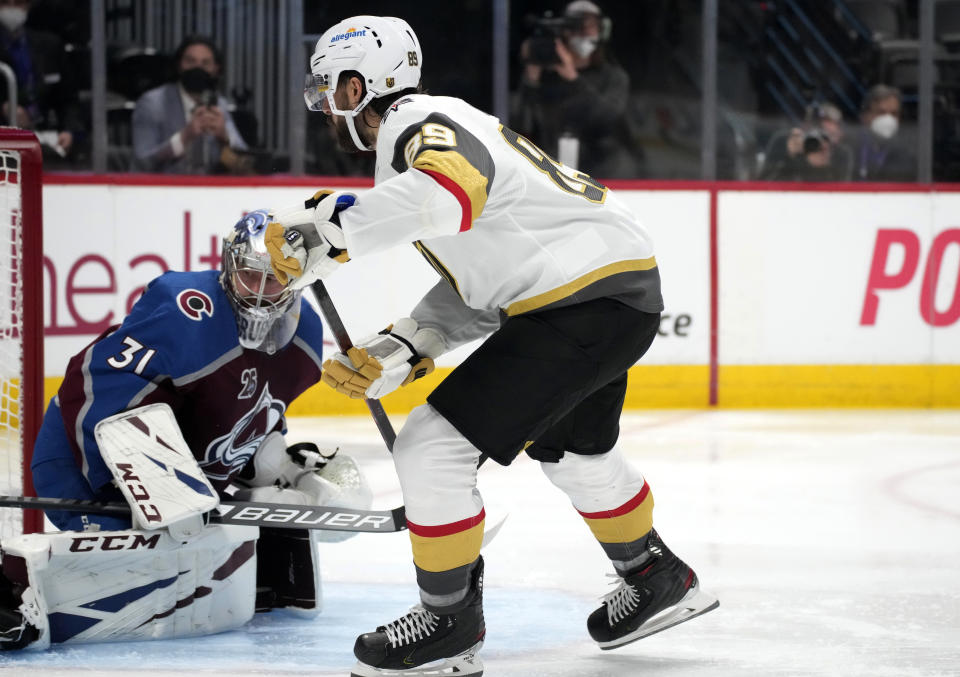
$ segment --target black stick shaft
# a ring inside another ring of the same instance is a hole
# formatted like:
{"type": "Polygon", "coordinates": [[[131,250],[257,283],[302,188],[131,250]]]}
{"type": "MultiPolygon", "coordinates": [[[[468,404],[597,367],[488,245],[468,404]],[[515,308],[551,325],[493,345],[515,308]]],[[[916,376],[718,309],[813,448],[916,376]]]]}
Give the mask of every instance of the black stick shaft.
{"type": "MultiPolygon", "coordinates": [[[[325,286],[322,281],[316,280],[311,286],[327,324],[333,333],[340,352],[345,353],[353,344],[325,286]]],[[[376,425],[388,449],[392,452],[396,438],[396,434],[379,400],[373,399],[364,399],[376,425]]]]}
{"type": "MultiPolygon", "coordinates": [[[[250,502],[221,502],[210,516],[210,521],[216,523],[282,528],[383,533],[397,532],[406,529],[405,513],[403,507],[386,510],[354,510],[334,507],[250,502]]],[[[131,516],[131,508],[125,503],[107,503],[87,500],[14,496],[0,496],[0,507],[71,511],[126,517],[131,516]]]]}
{"type": "MultiPolygon", "coordinates": [[[[325,286],[321,280],[316,280],[312,285],[312,289],[328,325],[333,333],[340,352],[345,353],[353,344],[325,286]]],[[[371,399],[364,399],[387,447],[392,453],[396,436],[395,432],[379,400],[371,399]]],[[[478,467],[483,465],[489,456],[481,452],[478,463],[478,467]]]]}

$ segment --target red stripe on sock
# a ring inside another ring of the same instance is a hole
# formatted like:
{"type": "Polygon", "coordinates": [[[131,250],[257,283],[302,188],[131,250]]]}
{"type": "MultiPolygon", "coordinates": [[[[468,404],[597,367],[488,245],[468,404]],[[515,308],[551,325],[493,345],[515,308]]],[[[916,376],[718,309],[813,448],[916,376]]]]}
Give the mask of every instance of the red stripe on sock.
{"type": "Polygon", "coordinates": [[[644,485],[638,493],[632,498],[622,505],[611,510],[589,513],[577,510],[582,517],[592,519],[599,519],[617,517],[627,514],[640,505],[645,499],[649,493],[649,487],[645,480],[644,485]]]}
{"type": "Polygon", "coordinates": [[[462,216],[459,231],[462,232],[469,230],[472,224],[472,206],[469,198],[464,190],[454,181],[445,175],[434,171],[420,168],[420,170],[430,176],[455,197],[461,206],[462,212],[462,216]]]}
{"type": "Polygon", "coordinates": [[[472,517],[452,523],[432,526],[418,525],[407,519],[407,525],[410,531],[418,536],[427,537],[440,537],[454,534],[465,531],[481,523],[485,518],[485,510],[482,508],[479,514],[472,517]]]}

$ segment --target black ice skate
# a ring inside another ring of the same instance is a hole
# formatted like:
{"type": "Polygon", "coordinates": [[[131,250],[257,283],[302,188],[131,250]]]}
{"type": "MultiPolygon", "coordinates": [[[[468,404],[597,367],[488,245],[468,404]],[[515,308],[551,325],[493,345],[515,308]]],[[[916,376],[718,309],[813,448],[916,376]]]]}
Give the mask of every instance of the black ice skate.
{"type": "Polygon", "coordinates": [[[0,651],[22,649],[39,638],[39,630],[25,620],[22,614],[18,611],[0,608],[0,651]]]}
{"type": "Polygon", "coordinates": [[[604,596],[602,605],[589,616],[587,624],[589,633],[602,649],[612,649],[666,629],[717,608],[719,604],[717,598],[703,591],[693,570],[667,548],[656,532],[652,530],[646,547],[652,558],[644,563],[639,571],[623,578],[616,590],[604,596]]]}
{"type": "Polygon", "coordinates": [[[485,626],[482,607],[483,561],[481,557],[473,571],[467,606],[460,611],[447,615],[438,615],[426,610],[422,605],[415,606],[404,616],[372,632],[361,635],[355,643],[354,652],[359,662],[352,668],[351,677],[368,677],[428,675],[465,677],[483,675],[483,666],[477,654],[482,645],[485,634],[485,626]]]}

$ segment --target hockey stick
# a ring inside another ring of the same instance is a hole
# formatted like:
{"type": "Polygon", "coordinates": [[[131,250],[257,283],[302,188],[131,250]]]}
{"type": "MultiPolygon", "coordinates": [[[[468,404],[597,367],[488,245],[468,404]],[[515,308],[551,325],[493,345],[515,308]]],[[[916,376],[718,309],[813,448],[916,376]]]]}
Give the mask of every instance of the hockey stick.
{"type": "MultiPolygon", "coordinates": [[[[210,515],[210,522],[215,523],[280,528],[382,533],[402,531],[407,529],[403,506],[390,510],[352,510],[336,507],[250,502],[235,502],[227,501],[220,503],[210,515]]],[[[74,511],[110,515],[120,517],[130,516],[131,508],[126,503],[109,503],[84,500],[11,496],[0,496],[0,507],[74,511]]]]}
{"type": "MultiPolygon", "coordinates": [[[[353,344],[325,286],[320,279],[312,283],[311,287],[323,315],[331,329],[340,351],[345,354],[353,344]]],[[[396,438],[396,434],[379,400],[365,398],[365,401],[389,451],[392,453],[396,438]]],[[[494,537],[499,530],[508,515],[505,515],[492,529],[485,533],[481,547],[485,547],[494,537]]],[[[481,453],[478,462],[478,468],[484,464],[488,457],[485,453],[481,453]]],[[[403,510],[402,506],[394,510],[403,510]]]]}
{"type": "MultiPolygon", "coordinates": [[[[311,286],[324,318],[332,331],[340,352],[346,354],[353,344],[325,286],[321,280],[316,280],[311,286]]],[[[396,438],[396,434],[379,400],[365,398],[364,400],[388,449],[392,453],[396,438]]]]}
{"type": "MultiPolygon", "coordinates": [[[[353,344],[325,286],[321,280],[316,280],[311,286],[322,313],[333,333],[340,352],[345,354],[353,344]]],[[[392,453],[396,435],[390,422],[379,400],[364,398],[366,403],[379,430],[388,448],[392,453]]],[[[485,453],[481,453],[477,467],[481,467],[488,457],[485,453]]]]}

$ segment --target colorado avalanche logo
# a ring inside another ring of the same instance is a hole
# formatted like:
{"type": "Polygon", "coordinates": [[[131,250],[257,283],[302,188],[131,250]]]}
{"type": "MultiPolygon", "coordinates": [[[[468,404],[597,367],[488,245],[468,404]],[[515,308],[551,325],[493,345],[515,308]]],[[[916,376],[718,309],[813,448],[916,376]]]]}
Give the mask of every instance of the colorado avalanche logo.
{"type": "Polygon", "coordinates": [[[266,386],[259,399],[249,411],[240,418],[229,433],[213,440],[208,446],[200,465],[208,477],[215,480],[227,480],[244,466],[257,450],[269,431],[273,430],[282,417],[286,406],[283,402],[272,398],[266,386]]]}
{"type": "Polygon", "coordinates": [[[270,221],[269,212],[263,209],[250,212],[244,215],[233,228],[238,232],[240,237],[243,238],[258,234],[264,230],[270,221]]]}
{"type": "Polygon", "coordinates": [[[204,315],[212,318],[213,312],[213,303],[211,298],[205,293],[195,289],[186,289],[178,294],[177,299],[177,305],[181,312],[193,321],[201,321],[204,315]]]}

